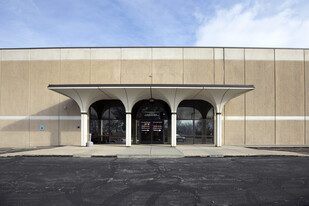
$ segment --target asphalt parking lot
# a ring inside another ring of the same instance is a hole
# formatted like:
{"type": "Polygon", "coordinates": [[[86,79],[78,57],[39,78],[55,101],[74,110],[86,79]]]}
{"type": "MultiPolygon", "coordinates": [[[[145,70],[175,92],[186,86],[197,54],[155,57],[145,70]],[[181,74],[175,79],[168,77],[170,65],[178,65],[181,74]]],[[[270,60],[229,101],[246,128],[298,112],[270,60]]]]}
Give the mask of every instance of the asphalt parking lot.
{"type": "Polygon", "coordinates": [[[90,158],[54,157],[9,157],[0,159],[0,205],[309,205],[309,157],[237,157],[215,158],[187,158],[165,159],[144,159],[90,158]]]}

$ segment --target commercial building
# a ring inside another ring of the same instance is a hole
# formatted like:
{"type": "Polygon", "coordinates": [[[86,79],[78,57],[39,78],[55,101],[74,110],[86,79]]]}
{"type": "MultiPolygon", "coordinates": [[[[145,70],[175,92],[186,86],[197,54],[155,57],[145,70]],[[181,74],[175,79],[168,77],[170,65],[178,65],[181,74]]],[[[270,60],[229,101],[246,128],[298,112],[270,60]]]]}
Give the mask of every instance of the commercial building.
{"type": "Polygon", "coordinates": [[[90,138],[96,144],[168,144],[175,146],[180,144],[240,145],[308,145],[309,141],[308,107],[309,97],[309,49],[235,48],[177,47],[133,47],[131,48],[44,48],[22,49],[0,49],[1,64],[0,69],[0,147],[25,147],[59,145],[85,145],[90,138]]]}

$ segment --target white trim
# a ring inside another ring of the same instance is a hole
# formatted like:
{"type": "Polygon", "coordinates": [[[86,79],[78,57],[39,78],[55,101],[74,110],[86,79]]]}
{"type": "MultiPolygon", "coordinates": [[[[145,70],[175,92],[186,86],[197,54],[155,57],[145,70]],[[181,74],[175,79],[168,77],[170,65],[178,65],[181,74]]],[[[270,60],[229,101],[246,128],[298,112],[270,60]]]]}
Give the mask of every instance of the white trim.
{"type": "Polygon", "coordinates": [[[60,120],[81,120],[81,116],[60,116],[60,120]]]}
{"type": "Polygon", "coordinates": [[[153,48],[153,53],[152,60],[183,60],[183,48],[153,48]]]}
{"type": "Polygon", "coordinates": [[[225,51],[224,57],[225,55],[225,60],[244,60],[244,49],[240,48],[227,48],[223,51],[225,51]]]}
{"type": "Polygon", "coordinates": [[[251,121],[266,121],[271,120],[269,121],[280,120],[309,120],[309,116],[224,116],[225,120],[238,121],[242,121],[246,120],[251,121]]]}
{"type": "Polygon", "coordinates": [[[61,49],[61,60],[90,60],[90,48],[84,48],[82,49],[61,49]]]}
{"type": "Polygon", "coordinates": [[[275,61],[304,61],[304,59],[303,50],[297,49],[275,49],[275,61]]]}
{"type": "Polygon", "coordinates": [[[81,120],[81,116],[0,116],[0,120],[60,120],[81,120]]]}
{"type": "Polygon", "coordinates": [[[91,60],[121,60],[121,49],[119,48],[91,48],[91,60]]]}
{"type": "Polygon", "coordinates": [[[29,116],[0,116],[0,120],[29,120],[29,116]]]}
{"type": "Polygon", "coordinates": [[[152,59],[151,54],[151,48],[122,48],[121,51],[121,59],[124,60],[150,60],[152,59]]]}
{"type": "Polygon", "coordinates": [[[13,49],[15,50],[2,50],[2,61],[28,61],[30,58],[30,53],[28,49],[19,49],[21,50],[15,49],[17,50],[13,49]]]}
{"type": "Polygon", "coordinates": [[[60,49],[36,49],[34,50],[30,50],[30,61],[39,60],[46,61],[57,60],[59,61],[61,57],[61,54],[60,49]]]}
{"type": "Polygon", "coordinates": [[[245,60],[249,60],[264,61],[274,61],[274,49],[245,49],[245,60]]]}
{"type": "Polygon", "coordinates": [[[213,48],[184,48],[184,54],[183,52],[184,60],[213,60],[213,48]]]}

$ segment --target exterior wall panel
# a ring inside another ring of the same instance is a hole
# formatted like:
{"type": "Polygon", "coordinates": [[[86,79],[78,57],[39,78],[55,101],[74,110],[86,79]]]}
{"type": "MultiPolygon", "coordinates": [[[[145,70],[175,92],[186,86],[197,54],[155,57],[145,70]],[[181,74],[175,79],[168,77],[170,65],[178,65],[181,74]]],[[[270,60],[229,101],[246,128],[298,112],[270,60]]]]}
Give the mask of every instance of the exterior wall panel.
{"type": "Polygon", "coordinates": [[[122,60],[121,67],[121,83],[124,84],[151,84],[152,67],[152,63],[151,60],[122,60]]]}
{"type": "Polygon", "coordinates": [[[224,60],[223,49],[219,48],[214,48],[214,60],[215,84],[224,84],[224,60]]]}
{"type": "Polygon", "coordinates": [[[214,68],[213,61],[211,60],[184,60],[184,84],[214,84],[214,68]],[[198,74],[200,75],[195,75],[198,74]]]}
{"type": "Polygon", "coordinates": [[[309,50],[305,50],[305,84],[305,114],[306,118],[305,125],[305,144],[309,145],[309,50]]]}
{"type": "Polygon", "coordinates": [[[58,124],[59,124],[57,120],[31,120],[30,123],[30,147],[39,146],[52,146],[59,145],[58,136],[59,138],[58,128],[58,124]],[[41,125],[44,125],[44,129],[43,131],[39,130],[41,125]]]}
{"type": "MultiPolygon", "coordinates": [[[[245,70],[246,78],[246,84],[253,85],[255,86],[255,90],[250,92],[246,94],[246,116],[275,116],[275,83],[274,64],[275,66],[274,57],[274,50],[268,49],[270,50],[246,50],[245,56],[246,56],[245,70]]],[[[246,120],[246,145],[270,145],[275,143],[275,120],[262,120],[256,121],[246,120]]]]}
{"type": "Polygon", "coordinates": [[[181,60],[153,60],[153,74],[152,78],[153,84],[183,84],[183,61],[181,60]]]}
{"type": "Polygon", "coordinates": [[[57,116],[58,112],[59,94],[48,90],[47,87],[50,84],[56,84],[60,83],[60,61],[30,61],[30,92],[29,111],[29,115],[44,116],[57,116]]]}
{"type": "Polygon", "coordinates": [[[62,60],[61,63],[61,70],[60,72],[61,84],[89,84],[90,82],[90,60],[62,60]]]}
{"type": "Polygon", "coordinates": [[[91,84],[120,84],[120,64],[121,64],[120,60],[91,60],[91,84]]]}
{"type": "MultiPolygon", "coordinates": [[[[227,58],[225,61],[225,84],[244,84],[244,61],[243,56],[244,58],[244,49],[226,49],[225,52],[225,57],[227,58]]],[[[235,121],[225,120],[225,144],[243,145],[245,142],[245,124],[244,120],[235,121]]],[[[236,98],[228,102],[225,107],[225,116],[245,116],[244,105],[245,107],[244,99],[245,101],[244,95],[236,98]]]]}
{"type": "Polygon", "coordinates": [[[69,118],[76,117],[80,117],[80,109],[76,102],[75,101],[63,96],[64,97],[60,97],[59,110],[59,116],[62,117],[66,117],[70,119],[68,120],[60,119],[59,124],[59,144],[62,145],[80,145],[80,134],[81,130],[80,125],[81,127],[81,121],[79,120],[73,120],[69,118]]]}
{"type": "MultiPolygon", "coordinates": [[[[290,58],[294,58],[287,61],[277,60],[276,63],[276,116],[305,116],[304,107],[304,61],[300,61],[303,57],[303,53],[290,50],[290,54],[286,51],[276,50],[276,59],[288,59],[287,54],[290,58]],[[294,62],[293,59],[297,59],[294,62]]],[[[278,145],[293,144],[304,144],[304,128],[305,122],[300,120],[288,120],[290,121],[276,120],[276,142],[278,145]]]]}
{"type": "Polygon", "coordinates": [[[1,139],[0,143],[0,147],[20,147],[25,148],[29,147],[30,142],[29,135],[29,120],[0,120],[0,129],[1,127],[0,134],[1,139]]]}
{"type": "Polygon", "coordinates": [[[14,115],[21,116],[28,115],[29,91],[29,61],[3,61],[1,71],[2,71],[1,82],[1,98],[0,107],[1,105],[0,115],[14,115]]]}

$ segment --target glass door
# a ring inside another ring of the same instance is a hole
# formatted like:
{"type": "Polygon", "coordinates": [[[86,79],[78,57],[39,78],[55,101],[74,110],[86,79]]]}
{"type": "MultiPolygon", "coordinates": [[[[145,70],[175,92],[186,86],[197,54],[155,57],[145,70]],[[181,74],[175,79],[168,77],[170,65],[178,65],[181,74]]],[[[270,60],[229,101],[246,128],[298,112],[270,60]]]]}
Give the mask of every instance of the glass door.
{"type": "Polygon", "coordinates": [[[164,130],[163,125],[163,120],[141,120],[140,123],[140,143],[145,144],[162,144],[163,142],[163,136],[164,130]]]}
{"type": "Polygon", "coordinates": [[[140,143],[147,144],[151,144],[151,121],[146,120],[148,121],[141,120],[140,123],[140,143]]]}
{"type": "Polygon", "coordinates": [[[161,120],[155,120],[157,121],[152,121],[152,143],[155,144],[162,144],[163,142],[163,121],[161,120]]]}

